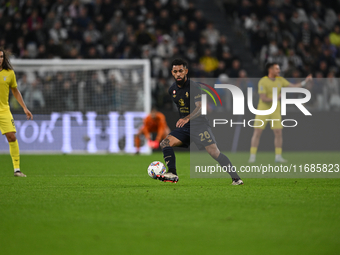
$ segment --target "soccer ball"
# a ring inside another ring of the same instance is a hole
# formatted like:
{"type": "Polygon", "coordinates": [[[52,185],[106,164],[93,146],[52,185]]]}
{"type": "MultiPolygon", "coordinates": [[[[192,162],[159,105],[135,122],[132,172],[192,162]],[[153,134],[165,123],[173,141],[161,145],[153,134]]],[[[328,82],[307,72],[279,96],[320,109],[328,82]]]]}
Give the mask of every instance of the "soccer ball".
{"type": "Polygon", "coordinates": [[[156,175],[165,173],[166,171],[166,169],[163,163],[159,161],[156,161],[152,162],[149,166],[147,170],[148,171],[148,175],[152,178],[156,179],[156,175]]]}

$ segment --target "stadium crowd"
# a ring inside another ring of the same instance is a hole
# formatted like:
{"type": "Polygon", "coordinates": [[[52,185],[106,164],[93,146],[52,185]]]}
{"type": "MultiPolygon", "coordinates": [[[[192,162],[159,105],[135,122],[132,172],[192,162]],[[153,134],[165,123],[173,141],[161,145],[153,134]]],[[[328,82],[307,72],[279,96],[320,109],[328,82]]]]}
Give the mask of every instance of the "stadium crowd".
{"type": "MultiPolygon", "coordinates": [[[[94,1],[78,0],[59,0],[55,1],[39,0],[0,0],[0,30],[1,36],[0,45],[12,53],[14,58],[27,59],[49,59],[53,58],[74,59],[132,59],[137,58],[150,59],[152,67],[152,76],[156,81],[153,91],[154,102],[159,108],[172,109],[172,100],[167,93],[168,87],[172,82],[169,64],[172,58],[183,57],[187,59],[191,67],[191,75],[197,77],[215,77],[225,73],[233,77],[238,77],[240,66],[240,61],[234,57],[226,37],[214,28],[214,24],[204,17],[203,12],[195,8],[194,3],[183,0],[160,1],[142,0],[135,1],[121,0],[98,0],[94,1]]],[[[39,93],[39,105],[44,106],[44,93],[39,93]]],[[[37,86],[42,92],[46,89],[41,81],[37,86]]],[[[57,90],[62,91],[65,85],[57,90]]]]}
{"type": "MultiPolygon", "coordinates": [[[[23,59],[50,59],[54,58],[71,59],[150,59],[152,74],[155,82],[152,93],[153,103],[164,110],[173,108],[172,100],[167,92],[172,80],[170,69],[170,60],[180,56],[187,59],[190,65],[192,77],[225,77],[246,79],[247,74],[239,58],[235,56],[226,36],[215,28],[209,17],[205,17],[203,11],[196,8],[194,3],[187,0],[69,0],[0,0],[0,46],[11,52],[14,58],[23,59]]],[[[255,59],[263,63],[271,61],[279,62],[285,76],[295,78],[302,77],[311,72],[316,77],[338,77],[340,37],[340,14],[326,1],[297,1],[293,3],[289,0],[273,1],[257,0],[227,1],[227,12],[236,14],[235,19],[246,31],[250,44],[250,49],[255,59]]],[[[32,81],[29,89],[24,89],[23,94],[35,109],[58,106],[62,110],[75,110],[78,106],[77,98],[78,84],[73,82],[71,77],[78,74],[64,74],[61,81],[58,73],[47,81],[42,80],[32,81]],[[62,95],[66,91],[71,95],[66,97],[63,108],[59,102],[54,102],[50,95],[62,95]]],[[[97,102],[114,105],[115,84],[108,88],[102,84],[89,81],[85,93],[90,98],[86,102],[91,106],[95,106],[97,102]],[[97,98],[93,92],[104,93],[105,100],[97,98]]],[[[326,92],[323,85],[312,86],[319,109],[325,109],[325,102],[335,102],[335,106],[339,107],[337,99],[330,99],[332,94],[339,95],[339,85],[335,78],[326,92]]]]}
{"type": "Polygon", "coordinates": [[[310,73],[316,78],[328,78],[324,87],[319,80],[316,80],[312,89],[316,105],[319,110],[330,109],[339,109],[340,105],[340,89],[338,81],[335,77],[339,77],[340,57],[340,5],[339,1],[326,0],[322,1],[318,0],[299,0],[295,1],[289,0],[253,0],[231,1],[225,0],[225,8],[228,15],[234,18],[236,24],[245,31],[248,41],[250,49],[255,61],[264,67],[264,64],[268,62],[276,62],[280,64],[282,72],[285,77],[297,78],[304,77],[310,73]]]}

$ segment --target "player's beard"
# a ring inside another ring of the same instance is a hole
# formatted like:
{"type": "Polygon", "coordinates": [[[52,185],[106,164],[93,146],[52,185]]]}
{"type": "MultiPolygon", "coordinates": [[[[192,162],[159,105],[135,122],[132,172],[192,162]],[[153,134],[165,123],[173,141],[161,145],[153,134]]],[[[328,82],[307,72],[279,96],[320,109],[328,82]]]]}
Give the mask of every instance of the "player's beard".
{"type": "Polygon", "coordinates": [[[183,76],[185,77],[180,80],[175,79],[177,85],[182,86],[183,86],[186,80],[186,76],[183,76]]]}

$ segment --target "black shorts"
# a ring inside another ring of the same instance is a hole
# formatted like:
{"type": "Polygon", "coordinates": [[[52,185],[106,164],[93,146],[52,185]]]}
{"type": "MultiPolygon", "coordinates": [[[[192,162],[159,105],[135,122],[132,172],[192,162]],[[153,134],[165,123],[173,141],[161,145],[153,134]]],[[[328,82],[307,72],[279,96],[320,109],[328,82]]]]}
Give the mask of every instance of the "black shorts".
{"type": "Polygon", "coordinates": [[[170,135],[175,137],[183,143],[181,146],[182,147],[188,148],[193,141],[199,150],[204,150],[206,146],[208,146],[212,144],[216,144],[216,141],[211,129],[209,125],[204,123],[197,125],[199,124],[192,125],[188,127],[176,128],[175,130],[171,131],[169,135],[170,135]]]}

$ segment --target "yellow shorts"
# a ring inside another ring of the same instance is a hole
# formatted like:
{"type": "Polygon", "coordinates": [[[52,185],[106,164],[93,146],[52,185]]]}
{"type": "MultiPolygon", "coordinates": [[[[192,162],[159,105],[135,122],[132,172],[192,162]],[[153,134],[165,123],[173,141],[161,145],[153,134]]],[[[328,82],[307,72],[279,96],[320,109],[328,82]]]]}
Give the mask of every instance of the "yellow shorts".
{"type": "Polygon", "coordinates": [[[282,119],[280,110],[276,109],[272,114],[268,115],[256,115],[255,118],[256,120],[253,125],[256,126],[253,128],[264,129],[265,129],[266,126],[268,122],[269,122],[271,129],[282,129],[283,127],[281,123],[282,119]]]}
{"type": "Polygon", "coordinates": [[[0,128],[1,132],[3,135],[10,132],[16,132],[16,129],[14,124],[14,120],[12,115],[10,111],[11,110],[1,110],[0,113],[0,128]]]}

